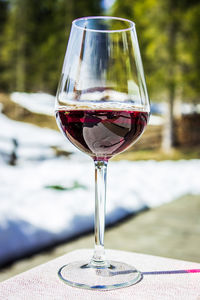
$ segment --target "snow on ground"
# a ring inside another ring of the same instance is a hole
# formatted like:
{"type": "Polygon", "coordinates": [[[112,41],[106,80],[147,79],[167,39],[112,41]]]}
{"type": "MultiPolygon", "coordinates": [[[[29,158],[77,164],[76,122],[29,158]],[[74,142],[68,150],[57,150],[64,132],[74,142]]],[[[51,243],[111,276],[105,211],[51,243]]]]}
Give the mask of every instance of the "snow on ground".
{"type": "MultiPolygon", "coordinates": [[[[16,166],[1,165],[0,182],[0,195],[1,199],[0,212],[0,260],[3,261],[48,245],[65,238],[71,237],[92,228],[93,224],[94,200],[94,173],[92,161],[85,156],[83,160],[57,158],[44,161],[16,166]],[[66,187],[66,190],[59,190],[48,188],[55,185],[66,187]]],[[[140,210],[145,207],[154,207],[170,201],[184,194],[200,194],[199,174],[200,160],[174,162],[170,161],[157,162],[153,161],[133,162],[124,161],[116,162],[110,162],[108,170],[107,223],[112,223],[129,214],[140,210]]]]}
{"type": "Polygon", "coordinates": [[[49,95],[51,94],[41,93],[29,93],[15,92],[11,94],[11,100],[16,103],[20,105],[33,112],[38,113],[49,115],[53,115],[54,114],[55,96],[49,95]]]}
{"type": "Polygon", "coordinates": [[[20,160],[25,158],[30,159],[38,159],[49,158],[53,158],[55,154],[51,146],[61,148],[69,152],[75,152],[74,148],[72,144],[63,139],[62,135],[54,130],[49,129],[45,128],[41,128],[34,125],[16,121],[11,120],[4,115],[0,113],[0,128],[2,129],[0,132],[0,152],[11,153],[15,147],[14,143],[17,142],[17,155],[20,160]]]}
{"type": "MultiPolygon", "coordinates": [[[[24,107],[30,111],[36,113],[44,114],[49,115],[54,115],[54,113],[55,97],[49,94],[41,93],[27,93],[15,92],[11,94],[11,100],[16,103],[24,107]]],[[[162,125],[163,123],[163,117],[154,115],[151,115],[149,123],[151,125],[162,125]]],[[[155,103],[153,107],[157,107],[157,103],[156,105],[155,103]]],[[[158,109],[159,113],[161,110],[158,109]]],[[[156,109],[155,110],[157,113],[156,109]]]]}
{"type": "MultiPolygon", "coordinates": [[[[13,121],[0,114],[0,169],[0,265],[10,260],[50,245],[63,239],[71,237],[93,228],[94,196],[94,170],[92,160],[87,156],[81,153],[74,147],[58,132],[48,129],[43,129],[36,126],[20,122],[13,121]],[[17,140],[17,154],[19,158],[17,166],[10,166],[5,163],[3,153],[11,154],[14,147],[13,139],[17,140]],[[57,146],[74,154],[67,158],[62,157],[58,158],[52,151],[51,146],[57,146]]],[[[154,207],[170,201],[185,194],[200,194],[199,174],[200,160],[176,161],[168,161],[158,162],[152,161],[130,162],[126,161],[110,162],[108,168],[107,222],[112,223],[129,214],[140,210],[146,207],[154,207]]]]}

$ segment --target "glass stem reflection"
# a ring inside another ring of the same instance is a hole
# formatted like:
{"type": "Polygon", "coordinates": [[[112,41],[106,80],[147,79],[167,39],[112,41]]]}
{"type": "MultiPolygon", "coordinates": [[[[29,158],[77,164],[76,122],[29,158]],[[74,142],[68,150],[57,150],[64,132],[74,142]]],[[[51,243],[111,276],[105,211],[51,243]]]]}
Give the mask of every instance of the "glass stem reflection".
{"type": "Polygon", "coordinates": [[[93,257],[91,263],[93,266],[102,267],[107,265],[107,262],[105,260],[104,240],[105,220],[106,198],[106,185],[107,165],[107,161],[94,161],[95,165],[95,247],[93,257]]]}

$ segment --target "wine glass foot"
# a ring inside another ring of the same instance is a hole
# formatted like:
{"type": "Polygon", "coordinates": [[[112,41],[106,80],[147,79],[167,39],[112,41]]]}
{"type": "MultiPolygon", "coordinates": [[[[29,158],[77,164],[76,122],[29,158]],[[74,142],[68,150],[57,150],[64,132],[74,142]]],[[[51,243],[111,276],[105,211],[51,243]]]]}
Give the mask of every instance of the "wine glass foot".
{"type": "Polygon", "coordinates": [[[84,289],[95,290],[111,290],[126,287],[138,283],[142,278],[142,274],[132,266],[125,263],[115,261],[111,261],[105,266],[98,267],[91,264],[85,261],[79,261],[70,263],[61,267],[58,273],[59,278],[67,284],[71,286],[84,289]]]}

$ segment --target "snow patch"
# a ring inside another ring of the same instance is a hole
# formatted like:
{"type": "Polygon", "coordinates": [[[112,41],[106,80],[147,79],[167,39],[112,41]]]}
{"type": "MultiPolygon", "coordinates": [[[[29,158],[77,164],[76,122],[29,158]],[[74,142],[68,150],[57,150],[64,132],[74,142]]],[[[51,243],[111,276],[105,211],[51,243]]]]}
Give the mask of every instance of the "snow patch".
{"type": "Polygon", "coordinates": [[[33,112],[48,115],[54,115],[54,109],[55,101],[55,97],[49,94],[43,93],[29,93],[15,92],[11,94],[11,100],[16,103],[20,105],[33,112]]]}

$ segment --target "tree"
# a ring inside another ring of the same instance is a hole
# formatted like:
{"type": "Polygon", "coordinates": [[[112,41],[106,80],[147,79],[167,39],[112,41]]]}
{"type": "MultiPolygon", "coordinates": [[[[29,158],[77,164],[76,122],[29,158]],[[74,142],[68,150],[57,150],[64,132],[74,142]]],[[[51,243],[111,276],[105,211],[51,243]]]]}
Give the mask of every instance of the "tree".
{"type": "Polygon", "coordinates": [[[4,32],[2,50],[2,57],[4,64],[5,70],[2,75],[4,81],[7,81],[8,89],[13,90],[24,91],[26,88],[26,84],[27,80],[26,75],[26,70],[28,69],[27,60],[28,46],[30,43],[30,39],[31,21],[29,17],[31,8],[28,0],[12,0],[9,4],[9,12],[7,21],[4,32]]]}
{"type": "Polygon", "coordinates": [[[195,4],[186,12],[185,17],[185,21],[183,25],[184,32],[186,43],[183,43],[182,46],[184,49],[184,63],[182,69],[183,75],[184,73],[183,80],[183,98],[186,99],[190,97],[195,104],[199,103],[200,93],[200,54],[199,56],[200,48],[199,30],[200,26],[200,5],[199,1],[192,1],[197,4],[195,4]]]}
{"type": "Polygon", "coordinates": [[[100,14],[100,0],[78,0],[74,1],[58,0],[44,0],[40,1],[34,0],[9,0],[9,6],[7,22],[3,31],[2,44],[2,59],[4,68],[0,80],[0,86],[3,82],[7,82],[7,89],[11,91],[15,90],[22,91],[36,91],[41,90],[54,93],[56,88],[61,69],[72,20],[75,18],[92,14],[100,14]]]}
{"type": "MultiPolygon", "coordinates": [[[[193,52],[189,48],[187,37],[191,31],[191,26],[186,26],[187,17],[194,21],[199,22],[198,17],[194,18],[194,14],[198,15],[199,10],[197,9],[198,1],[193,0],[189,1],[185,0],[142,0],[144,1],[135,0],[133,4],[130,0],[116,0],[113,9],[113,14],[129,18],[134,20],[137,26],[143,60],[147,77],[147,84],[152,98],[158,100],[162,99],[166,102],[167,106],[166,123],[165,121],[163,140],[163,150],[170,151],[175,144],[174,129],[174,104],[176,99],[182,97],[184,92],[184,99],[190,98],[189,87],[192,81],[196,80],[196,86],[198,83],[197,68],[193,75],[185,75],[184,69],[194,70],[194,62],[192,65],[192,60],[198,60],[194,56],[195,52],[200,49],[197,40],[197,30],[192,33],[196,36],[196,40],[191,40],[193,52]],[[183,87],[187,80],[187,89],[183,87]],[[191,82],[188,81],[188,76],[191,76],[191,82]]],[[[197,88],[195,94],[197,95],[197,88]]]]}
{"type": "MultiPolygon", "coordinates": [[[[8,12],[8,2],[3,0],[0,0],[0,49],[2,49],[3,45],[3,34],[6,22],[7,22],[8,12]]],[[[5,67],[3,61],[2,55],[2,51],[0,51],[0,73],[1,75],[4,71],[5,73],[5,67]]],[[[6,89],[7,86],[6,81],[0,80],[0,90],[2,90],[6,89]]]]}

